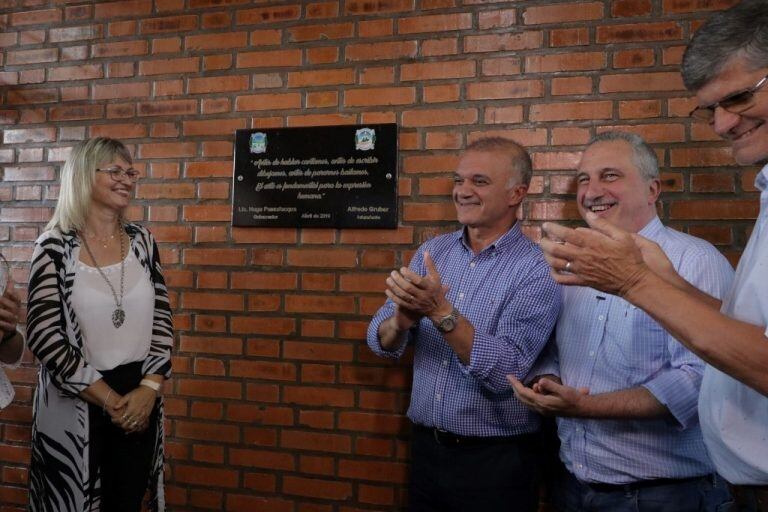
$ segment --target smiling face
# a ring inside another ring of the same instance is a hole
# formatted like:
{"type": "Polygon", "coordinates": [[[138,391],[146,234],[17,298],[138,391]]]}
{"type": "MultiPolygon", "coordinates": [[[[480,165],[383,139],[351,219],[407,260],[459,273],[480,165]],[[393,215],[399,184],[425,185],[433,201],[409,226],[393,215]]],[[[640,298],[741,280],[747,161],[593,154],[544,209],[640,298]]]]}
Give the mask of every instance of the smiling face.
{"type": "MultiPolygon", "coordinates": [[[[740,165],[749,165],[768,161],[768,86],[764,86],[754,93],[754,106],[739,114],[731,113],[720,107],[716,108],[712,125],[716,133],[730,142],[734,158],[740,165]]],[[[768,68],[755,69],[747,65],[745,59],[737,54],[729,60],[717,76],[696,92],[696,98],[699,106],[711,105],[735,93],[751,88],[768,73],[768,68]]]]}
{"type": "MultiPolygon", "coordinates": [[[[103,208],[110,209],[120,213],[128,206],[133,193],[134,184],[126,176],[117,181],[112,178],[108,172],[95,172],[91,196],[91,203],[92,207],[103,208]]],[[[117,156],[112,162],[105,162],[98,166],[99,169],[107,169],[117,167],[124,169],[128,169],[131,165],[121,158],[117,156]]]]}
{"type": "Polygon", "coordinates": [[[459,222],[471,229],[479,229],[487,233],[501,234],[509,229],[516,220],[516,210],[526,193],[527,187],[520,183],[519,175],[512,169],[511,155],[497,151],[475,151],[469,150],[462,155],[454,175],[453,199],[459,222]],[[510,187],[510,177],[513,183],[510,187]]]}
{"type": "Polygon", "coordinates": [[[639,232],[656,214],[655,203],[660,191],[659,179],[645,180],[633,160],[633,148],[628,142],[621,140],[595,142],[585,150],[577,169],[577,201],[579,212],[583,218],[588,210],[623,229],[632,232],[639,232]]]}

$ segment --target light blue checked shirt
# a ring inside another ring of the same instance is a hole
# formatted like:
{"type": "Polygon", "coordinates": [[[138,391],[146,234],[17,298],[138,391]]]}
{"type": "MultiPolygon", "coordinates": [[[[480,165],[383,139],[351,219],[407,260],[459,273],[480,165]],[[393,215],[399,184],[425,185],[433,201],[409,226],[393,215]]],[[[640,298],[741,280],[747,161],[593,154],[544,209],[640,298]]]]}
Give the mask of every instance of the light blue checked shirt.
{"type": "Polygon", "coordinates": [[[448,299],[474,327],[475,331],[469,366],[463,364],[429,319],[424,318],[409,331],[406,342],[396,350],[386,351],[381,348],[378,338],[379,324],[393,315],[394,305],[389,299],[376,314],[369,325],[367,340],[372,350],[381,357],[398,358],[403,354],[408,341],[414,343],[414,371],[411,401],[407,416],[415,423],[469,436],[508,436],[538,431],[540,418],[521,404],[514,396],[505,376],[510,373],[522,379],[526,376],[552,332],[561,304],[561,288],[549,277],[549,268],[538,246],[526,238],[517,224],[495,242],[476,255],[465,242],[462,230],[434,238],[421,246],[413,257],[410,268],[421,275],[426,274],[423,258],[424,250],[429,251],[444,284],[449,286],[448,299]]]}
{"type": "MultiPolygon", "coordinates": [[[[685,478],[711,473],[713,468],[706,451],[697,417],[697,403],[704,363],[681,345],[647,314],[623,299],[585,287],[565,287],[563,294],[563,308],[556,329],[557,361],[562,382],[571,387],[589,387],[591,395],[643,386],[669,410],[674,419],[642,419],[630,420],[558,418],[558,433],[561,440],[560,456],[569,471],[582,481],[615,484],[662,478],[685,478]]],[[[727,292],[733,278],[733,270],[727,260],[709,243],[666,227],[656,217],[638,233],[659,244],[682,277],[698,288],[718,298],[727,292]]],[[[534,374],[552,373],[556,367],[539,364],[534,374]]]]}

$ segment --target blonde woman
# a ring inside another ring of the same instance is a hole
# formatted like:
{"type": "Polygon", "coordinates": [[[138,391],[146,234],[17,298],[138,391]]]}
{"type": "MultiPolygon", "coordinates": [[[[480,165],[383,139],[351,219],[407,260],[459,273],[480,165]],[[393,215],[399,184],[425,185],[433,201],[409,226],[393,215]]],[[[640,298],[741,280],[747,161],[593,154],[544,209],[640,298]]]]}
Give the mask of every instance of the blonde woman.
{"type": "Polygon", "coordinates": [[[163,446],[161,384],[170,374],[173,336],[170,306],[154,239],[146,228],[122,220],[139,174],[132,166],[132,157],[121,141],[105,138],[95,138],[76,144],[62,169],[60,194],[53,217],[35,245],[30,272],[27,323],[27,345],[42,364],[35,398],[30,477],[30,508],[34,511],[78,512],[87,511],[140,511],[146,490],[150,490],[150,510],[164,510],[162,486],[163,446]]]}

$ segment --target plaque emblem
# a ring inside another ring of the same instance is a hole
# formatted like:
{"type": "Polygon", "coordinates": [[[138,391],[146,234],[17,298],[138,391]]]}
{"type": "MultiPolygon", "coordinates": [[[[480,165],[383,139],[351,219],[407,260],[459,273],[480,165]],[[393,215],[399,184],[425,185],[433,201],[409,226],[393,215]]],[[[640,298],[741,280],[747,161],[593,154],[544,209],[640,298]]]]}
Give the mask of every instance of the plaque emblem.
{"type": "Polygon", "coordinates": [[[249,146],[250,148],[250,153],[254,154],[265,153],[267,146],[267,134],[262,132],[251,133],[249,146]]]}
{"type": "Polygon", "coordinates": [[[356,131],[355,138],[356,149],[363,151],[373,150],[375,146],[376,137],[375,130],[370,128],[361,128],[356,131]]]}

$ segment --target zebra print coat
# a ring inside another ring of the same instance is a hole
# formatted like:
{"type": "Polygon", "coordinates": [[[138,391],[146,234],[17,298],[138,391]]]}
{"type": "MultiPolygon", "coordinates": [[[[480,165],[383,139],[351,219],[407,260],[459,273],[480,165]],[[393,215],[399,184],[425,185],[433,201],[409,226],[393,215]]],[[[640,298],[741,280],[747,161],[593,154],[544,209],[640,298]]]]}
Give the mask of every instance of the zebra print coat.
{"type": "MultiPolygon", "coordinates": [[[[30,269],[27,320],[27,342],[30,349],[41,362],[33,408],[32,457],[30,471],[30,509],[34,512],[100,512],[100,476],[89,474],[89,429],[88,404],[79,397],[79,393],[102,377],[84,358],[83,338],[71,302],[75,270],[79,258],[80,242],[75,232],[63,233],[55,229],[44,233],[36,241],[30,269]]],[[[149,274],[156,295],[150,351],[142,366],[144,374],[159,374],[170,377],[173,336],[171,312],[167,291],[161,270],[157,245],[147,229],[135,224],[127,224],[125,228],[134,254],[149,274]]],[[[151,511],[164,511],[163,474],[163,409],[161,400],[153,467],[150,480],[151,511]]]]}

